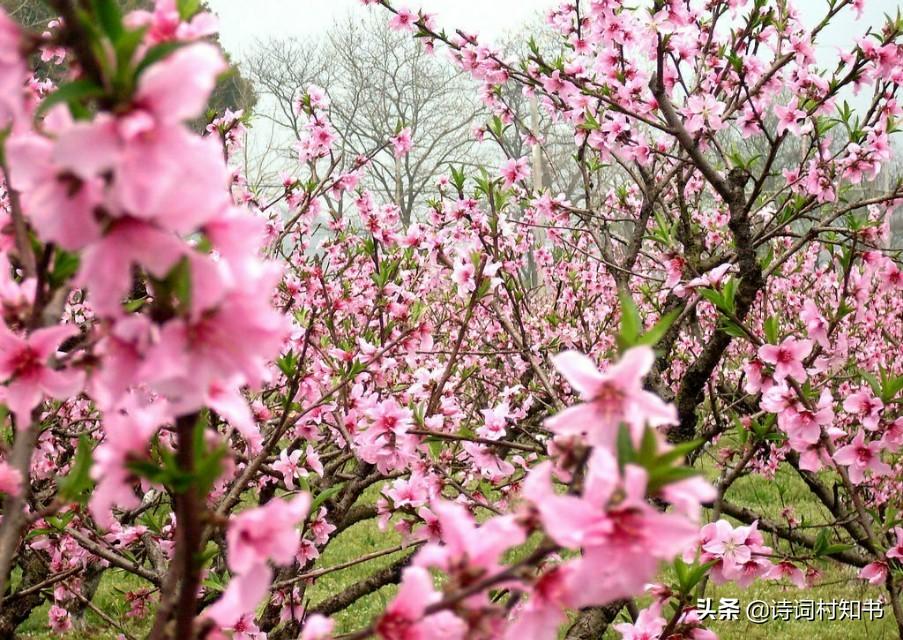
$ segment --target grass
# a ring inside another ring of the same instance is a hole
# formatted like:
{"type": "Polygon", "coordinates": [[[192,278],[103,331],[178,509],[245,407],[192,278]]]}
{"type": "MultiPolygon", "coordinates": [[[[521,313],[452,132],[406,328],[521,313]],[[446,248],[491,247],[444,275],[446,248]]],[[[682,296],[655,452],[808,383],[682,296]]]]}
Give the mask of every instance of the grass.
{"type": "MultiPolygon", "coordinates": [[[[747,621],[743,612],[747,603],[755,599],[770,603],[786,600],[862,600],[881,597],[883,591],[857,579],[854,570],[827,561],[819,566],[823,579],[813,589],[799,590],[786,583],[758,581],[745,590],[733,585],[709,585],[705,594],[717,605],[719,598],[738,598],[741,604],[740,620],[712,622],[710,627],[724,640],[891,640],[897,638],[892,612],[888,607],[882,620],[838,621],[814,621],[778,620],[759,625],[747,621]]],[[[729,492],[729,500],[754,508],[772,520],[781,520],[781,510],[790,507],[801,524],[824,522],[827,516],[824,510],[792,472],[782,468],[772,481],[759,477],[745,477],[738,480],[729,492]]],[[[400,538],[394,531],[380,532],[374,520],[356,524],[337,537],[324,552],[316,566],[328,567],[352,560],[360,555],[399,544],[400,538]]],[[[150,621],[125,618],[127,608],[120,593],[141,586],[141,580],[119,571],[107,571],[94,602],[118,621],[124,621],[126,630],[140,638],[146,633],[150,621]]],[[[390,564],[404,553],[400,552],[322,576],[305,593],[314,605],[354,583],[358,578],[390,564]]],[[[371,622],[392,598],[396,588],[388,586],[357,601],[354,606],[336,615],[338,632],[343,633],[362,628],[371,622]]],[[[89,610],[85,615],[83,627],[63,635],[64,640],[116,640],[118,633],[89,610]]],[[[35,640],[58,639],[59,635],[48,632],[46,626],[48,605],[37,610],[20,629],[20,637],[35,640]]],[[[620,635],[609,630],[603,638],[615,640],[620,635]]],[[[779,546],[766,535],[768,544],[779,546]]],[[[640,606],[648,600],[641,597],[640,606]]]]}

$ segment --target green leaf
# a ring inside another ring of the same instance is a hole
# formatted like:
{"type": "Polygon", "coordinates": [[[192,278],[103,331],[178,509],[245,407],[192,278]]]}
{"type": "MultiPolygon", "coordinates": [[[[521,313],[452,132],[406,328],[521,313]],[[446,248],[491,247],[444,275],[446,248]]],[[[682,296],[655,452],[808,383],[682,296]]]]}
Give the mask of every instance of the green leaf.
{"type": "Polygon", "coordinates": [[[142,74],[145,70],[154,64],[164,59],[176,50],[186,45],[186,42],[169,41],[154,46],[150,48],[142,59],[138,64],[135,71],[136,78],[142,74]]]}
{"type": "Polygon", "coordinates": [[[76,511],[69,511],[59,515],[51,515],[46,518],[46,522],[51,525],[54,529],[60,531],[64,530],[73,519],[76,514],[76,511]]]}
{"type": "Polygon", "coordinates": [[[747,337],[747,335],[741,327],[731,320],[723,320],[719,326],[720,330],[729,335],[735,338],[742,339],[747,337]]]}
{"type": "Polygon", "coordinates": [[[298,364],[298,358],[291,349],[289,352],[280,357],[277,361],[277,365],[282,373],[287,377],[292,377],[296,372],[298,364]]]}
{"type": "Polygon", "coordinates": [[[215,558],[220,552],[218,545],[212,541],[209,540],[204,551],[197,554],[198,563],[202,566],[207,566],[209,562],[215,558]]]}
{"type": "Polygon", "coordinates": [[[678,581],[681,593],[686,593],[684,586],[686,582],[686,578],[688,573],[688,565],[679,557],[675,557],[673,564],[678,581]]]}
{"type": "Polygon", "coordinates": [[[779,341],[779,333],[778,320],[776,316],[771,316],[764,322],[764,328],[767,340],[771,344],[777,344],[779,341]]]}
{"type": "Polygon", "coordinates": [[[312,513],[316,510],[329,499],[340,492],[344,488],[344,483],[340,483],[340,484],[332,486],[318,494],[311,504],[310,513],[312,513]]]}
{"type": "Polygon", "coordinates": [[[903,376],[895,376],[886,371],[882,371],[882,388],[881,399],[886,405],[892,402],[903,388],[903,376]]]}
{"type": "Polygon", "coordinates": [[[618,343],[621,350],[625,350],[636,345],[641,333],[643,326],[637,307],[630,293],[624,290],[620,290],[618,296],[620,301],[621,313],[621,324],[620,333],[618,337],[618,343]]]}
{"type": "Polygon", "coordinates": [[[673,463],[683,459],[692,452],[704,445],[706,441],[702,439],[697,439],[691,441],[673,445],[672,448],[661,455],[657,458],[657,462],[664,465],[673,463]]]}
{"type": "Polygon", "coordinates": [[[674,309],[661,317],[651,329],[640,337],[636,344],[648,346],[655,346],[663,338],[674,322],[680,316],[681,309],[674,309]]]}
{"type": "Polygon", "coordinates": [[[622,423],[619,427],[617,438],[617,454],[619,466],[623,469],[624,466],[635,461],[636,457],[636,453],[632,441],[630,430],[626,424],[622,423]]]}
{"type": "Polygon", "coordinates": [[[684,480],[699,475],[699,471],[688,467],[657,467],[649,473],[648,493],[655,493],[667,485],[684,480]]]}
{"type": "Polygon", "coordinates": [[[167,275],[164,281],[167,290],[176,298],[180,310],[186,312],[190,309],[191,301],[191,271],[187,256],[183,257],[171,270],[167,275]]]}
{"type": "Polygon", "coordinates": [[[722,289],[723,291],[723,298],[728,311],[735,314],[736,310],[735,300],[738,284],[738,278],[731,277],[724,285],[722,289]]]}
{"type": "Polygon", "coordinates": [[[67,501],[76,501],[84,503],[93,484],[90,474],[92,463],[92,441],[87,435],[82,435],[79,440],[74,461],[71,466],[69,474],[58,483],[60,497],[67,501]]]}
{"type": "Polygon", "coordinates": [[[639,451],[637,456],[637,460],[641,465],[645,467],[653,463],[656,459],[657,447],[656,435],[653,429],[646,427],[644,430],[639,451]]]}
{"type": "Polygon", "coordinates": [[[829,545],[829,533],[828,529],[821,529],[819,532],[813,545],[813,553],[817,556],[823,555],[825,550],[829,545]]]}
{"type": "Polygon", "coordinates": [[[177,4],[180,18],[184,21],[190,20],[198,11],[200,7],[200,0],[178,0],[177,4]]]}
{"type": "Polygon", "coordinates": [[[836,554],[852,549],[854,545],[844,544],[833,544],[828,546],[823,550],[822,554],[827,556],[836,554]]]}
{"type": "Polygon", "coordinates": [[[58,249],[55,256],[53,269],[49,277],[50,285],[54,288],[59,288],[75,275],[80,265],[80,256],[76,253],[72,253],[58,249]]]}
{"type": "Polygon", "coordinates": [[[686,580],[686,589],[685,593],[689,593],[700,581],[705,574],[716,564],[717,560],[713,560],[702,564],[694,564],[692,569],[688,574],[686,580]]]}
{"type": "Polygon", "coordinates": [[[58,89],[46,97],[37,108],[35,118],[38,119],[45,115],[50,109],[59,104],[69,104],[70,108],[86,100],[104,95],[104,89],[92,81],[87,79],[81,79],[60,85],[58,89]]]}
{"type": "Polygon", "coordinates": [[[123,18],[119,3],[115,0],[92,0],[91,4],[99,24],[102,29],[113,43],[117,43],[124,32],[123,25],[123,18]]]}
{"type": "Polygon", "coordinates": [[[697,290],[701,297],[702,297],[710,302],[719,309],[724,309],[725,307],[723,302],[721,293],[713,289],[701,288],[697,290]]]}
{"type": "Polygon", "coordinates": [[[126,463],[127,468],[138,477],[144,478],[154,484],[163,485],[167,484],[169,480],[169,476],[168,471],[155,462],[148,460],[133,460],[126,463]]]}
{"type": "Polygon", "coordinates": [[[868,383],[875,395],[880,397],[882,394],[882,390],[881,385],[878,380],[874,375],[869,372],[864,371],[861,375],[868,383]]]}

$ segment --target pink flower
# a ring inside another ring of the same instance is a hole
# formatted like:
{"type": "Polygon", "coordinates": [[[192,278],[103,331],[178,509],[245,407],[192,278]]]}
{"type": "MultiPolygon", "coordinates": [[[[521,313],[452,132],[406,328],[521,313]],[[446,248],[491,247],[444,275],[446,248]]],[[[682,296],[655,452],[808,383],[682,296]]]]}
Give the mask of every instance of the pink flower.
{"type": "Polygon", "coordinates": [[[798,108],[798,100],[795,96],[787,106],[777,105],[774,109],[774,113],[778,117],[777,132],[780,135],[789,129],[794,135],[799,136],[811,130],[811,123],[807,121],[808,116],[807,112],[798,108]]]}
{"type": "Polygon", "coordinates": [[[234,575],[220,599],[205,611],[205,615],[212,619],[222,628],[234,628],[246,615],[251,614],[268,591],[272,580],[272,570],[267,563],[271,561],[278,565],[287,565],[293,562],[300,546],[300,534],[296,528],[307,515],[310,504],[310,494],[303,493],[290,500],[274,499],[260,507],[247,510],[231,519],[226,534],[228,567],[234,575]]]}
{"type": "Polygon", "coordinates": [[[676,511],[685,515],[695,521],[699,519],[702,506],[715,500],[717,496],[717,490],[701,476],[692,476],[692,477],[665,485],[661,491],[661,495],[664,500],[674,506],[676,511]]]}
{"type": "Polygon", "coordinates": [[[864,442],[864,432],[860,429],[851,443],[837,450],[833,457],[836,462],[848,467],[850,480],[855,484],[861,484],[865,479],[865,471],[871,470],[874,475],[889,475],[893,469],[881,460],[881,441],[864,442]]]}
{"type": "Polygon", "coordinates": [[[888,550],[886,554],[885,554],[887,558],[903,559],[903,527],[897,526],[893,529],[896,537],[895,546],[888,550]]]}
{"type": "Polygon", "coordinates": [[[858,575],[861,579],[866,580],[873,585],[884,585],[886,581],[888,573],[888,566],[886,562],[881,561],[877,562],[872,562],[861,569],[858,575]]]}
{"type": "Polygon", "coordinates": [[[799,340],[787,337],[778,345],[765,344],[758,349],[758,356],[762,361],[775,366],[774,378],[778,381],[782,381],[788,376],[793,377],[798,383],[806,380],[807,375],[802,361],[812,351],[813,342],[807,339],[799,340]]]}
{"type": "Polygon", "coordinates": [[[802,571],[790,561],[781,561],[773,567],[773,569],[766,574],[764,578],[775,580],[786,579],[796,586],[801,589],[806,587],[806,578],[802,571]]]}
{"type": "Polygon", "coordinates": [[[391,141],[394,151],[396,157],[400,158],[408,154],[412,147],[411,129],[408,127],[404,127],[391,141]]]}
{"type": "Polygon", "coordinates": [[[409,9],[400,7],[390,20],[389,25],[392,30],[413,32],[415,24],[418,18],[416,14],[409,9]]]}
{"type": "Polygon", "coordinates": [[[24,115],[25,107],[23,98],[25,94],[24,87],[27,76],[24,60],[21,54],[22,41],[20,28],[14,21],[10,20],[5,11],[0,10],[0,130],[8,127],[15,121],[21,121],[24,115]]]}
{"type": "Polygon", "coordinates": [[[522,543],[525,538],[524,530],[517,524],[513,515],[494,517],[478,527],[465,507],[459,504],[442,500],[431,503],[431,510],[438,516],[441,533],[442,544],[432,543],[424,546],[414,559],[414,565],[422,567],[435,567],[448,571],[455,569],[455,565],[464,560],[470,568],[470,573],[478,569],[490,574],[498,570],[500,557],[505,550],[522,543]]]}
{"type": "Polygon", "coordinates": [[[153,276],[163,280],[182,256],[185,249],[176,237],[138,220],[128,219],[115,222],[102,239],[86,248],[82,255],[81,266],[75,282],[80,286],[88,288],[91,302],[96,312],[103,315],[116,316],[121,313],[120,306],[131,285],[131,267],[136,264],[141,265],[153,276]]]}
{"type": "Polygon", "coordinates": [[[65,633],[73,627],[69,612],[65,609],[56,604],[53,604],[48,612],[49,625],[52,631],[58,634],[65,633]]]}
{"type": "Polygon", "coordinates": [[[139,406],[133,399],[129,399],[120,410],[108,412],[103,418],[104,441],[94,450],[91,477],[98,482],[89,502],[91,514],[100,526],[110,528],[114,525],[111,509],[114,505],[126,509],[136,508],[141,503],[134,490],[135,478],[126,466],[129,461],[145,459],[150,441],[160,426],[170,420],[166,403],[158,402],[146,407],[139,406]]]}
{"type": "Polygon", "coordinates": [[[802,311],[800,316],[806,326],[808,336],[819,344],[825,349],[829,347],[828,335],[827,334],[828,324],[812,300],[807,299],[804,303],[802,311]]]}
{"type": "Polygon", "coordinates": [[[527,179],[530,174],[529,157],[522,157],[517,159],[509,159],[501,166],[501,174],[504,180],[505,187],[510,187],[515,183],[527,179]]]}
{"type": "Polygon", "coordinates": [[[647,472],[633,464],[625,466],[623,478],[619,473],[617,460],[605,449],[595,449],[589,462],[582,496],[556,494],[551,485],[551,463],[545,462],[532,469],[525,482],[523,494],[538,511],[544,530],[558,544],[571,549],[583,549],[582,558],[571,562],[574,570],[568,581],[577,607],[597,605],[641,592],[644,584],[655,574],[660,561],[673,559],[695,540],[698,530],[692,522],[681,515],[660,512],[646,501],[647,472]]]}
{"type": "Polygon", "coordinates": [[[331,533],[337,528],[328,522],[326,518],[327,511],[325,507],[320,507],[316,516],[311,521],[309,525],[309,530],[312,535],[314,543],[319,546],[325,545],[328,540],[331,533]]]}
{"type": "Polygon", "coordinates": [[[394,398],[389,398],[377,404],[366,412],[367,417],[372,421],[371,429],[384,433],[391,433],[397,436],[404,435],[412,425],[413,417],[411,410],[400,406],[394,398]]]}
{"type": "Polygon", "coordinates": [[[702,95],[692,95],[687,102],[687,109],[689,117],[684,124],[688,132],[694,133],[707,127],[716,132],[725,126],[722,118],[726,106],[709,93],[702,95]]]}
{"type": "Polygon", "coordinates": [[[766,574],[772,569],[773,564],[763,556],[771,554],[771,549],[763,544],[763,539],[756,522],[749,526],[734,528],[724,519],[704,526],[700,531],[701,562],[717,561],[711,571],[711,578],[718,584],[728,581],[735,581],[742,587],[748,586],[753,580],[766,574]]]}
{"type": "Polygon", "coordinates": [[[297,449],[290,454],[287,450],[282,450],[278,459],[272,466],[273,470],[282,474],[285,486],[289,491],[294,490],[295,486],[295,478],[300,477],[306,477],[308,473],[299,462],[302,453],[300,449],[297,449]]]}
{"type": "Polygon", "coordinates": [[[230,205],[228,194],[229,173],[223,160],[221,144],[214,137],[200,138],[178,126],[168,126],[154,129],[129,142],[118,161],[111,197],[118,211],[181,233],[189,233],[213,219],[230,205]]]}
{"type": "Polygon", "coordinates": [[[621,636],[621,640],[651,640],[659,637],[668,622],[661,615],[661,605],[658,603],[653,603],[651,607],[641,610],[635,623],[620,623],[612,626],[621,636]]]}
{"type": "Polygon", "coordinates": [[[272,570],[266,563],[254,565],[244,572],[233,576],[222,595],[214,604],[204,611],[204,615],[217,623],[222,629],[239,630],[243,629],[248,630],[248,624],[253,625],[253,613],[257,605],[267,595],[272,579],[272,570]]]}
{"type": "Polygon", "coordinates": [[[444,611],[431,615],[425,615],[427,607],[441,600],[441,594],[434,590],[432,579],[428,571],[421,567],[409,567],[404,570],[397,595],[386,609],[375,625],[376,635],[383,640],[462,640],[466,637],[467,629],[466,623],[449,611],[444,611]]]}
{"type": "Polygon", "coordinates": [[[501,438],[505,435],[507,420],[511,415],[509,406],[507,402],[502,402],[493,408],[480,410],[484,418],[484,424],[476,430],[477,435],[483,438],[493,440],[497,440],[501,438]]]}
{"type": "Polygon", "coordinates": [[[552,362],[569,383],[580,395],[583,403],[565,409],[546,421],[549,428],[557,434],[574,435],[585,434],[591,444],[613,450],[619,425],[623,422],[630,426],[635,437],[648,424],[652,426],[675,424],[677,420],[676,409],[643,388],[643,379],[651,368],[655,358],[652,349],[645,347],[636,347],[626,351],[619,362],[600,372],[589,358],[575,351],[566,351],[554,357],[552,362]]]}
{"type": "MultiPolygon", "coordinates": [[[[233,417],[241,417],[237,402],[245,403],[237,394],[236,386],[247,384],[256,388],[268,377],[267,359],[278,353],[287,329],[287,320],[270,306],[269,301],[276,272],[266,271],[258,276],[255,287],[233,289],[212,308],[195,316],[174,318],[161,328],[159,341],[146,357],[141,373],[145,380],[171,401],[177,414],[188,413],[210,403],[211,397],[225,399],[220,395],[229,389],[233,392],[229,399],[233,417]],[[243,340],[234,340],[239,334],[243,340]]],[[[244,420],[234,421],[238,429],[250,425],[250,416],[245,413],[244,420]]],[[[253,434],[247,429],[243,434],[249,439],[253,434]]]]}
{"type": "Polygon", "coordinates": [[[703,544],[702,549],[706,552],[718,557],[728,566],[742,565],[751,559],[752,555],[750,547],[746,543],[748,536],[748,530],[743,527],[734,529],[727,521],[719,520],[715,525],[714,537],[703,544]]]}
{"type": "Polygon", "coordinates": [[[886,291],[892,291],[903,288],[903,270],[893,261],[888,259],[885,264],[880,273],[881,290],[886,291]]]}
{"type": "Polygon", "coordinates": [[[78,329],[71,325],[59,325],[35,331],[24,338],[10,331],[5,324],[0,323],[0,377],[8,382],[5,392],[5,402],[15,416],[18,428],[27,428],[31,423],[31,411],[41,402],[43,395],[62,400],[69,399],[79,392],[83,385],[84,373],[73,370],[54,370],[47,366],[48,361],[55,355],[61,343],[79,333],[78,329]]]}
{"type": "Polygon", "coordinates": [[[80,178],[53,160],[54,146],[50,140],[42,136],[27,134],[12,137],[5,145],[10,167],[11,184],[21,195],[22,207],[43,240],[56,243],[68,250],[79,249],[96,240],[100,234],[100,228],[94,216],[94,210],[102,201],[102,181],[95,177],[80,178]],[[66,215],[60,215],[59,211],[66,211],[66,215]]]}
{"type": "Polygon", "coordinates": [[[724,281],[725,277],[732,267],[731,263],[725,263],[698,277],[691,280],[684,285],[677,284],[674,288],[674,294],[680,297],[686,297],[689,293],[697,288],[709,288],[720,289],[724,281]]]}
{"type": "Polygon", "coordinates": [[[527,602],[515,610],[515,619],[507,628],[504,636],[505,640],[539,640],[556,637],[559,627],[566,618],[566,610],[574,608],[574,595],[571,590],[571,577],[575,568],[571,565],[558,565],[547,571],[536,580],[527,602]]]}
{"type": "Polygon", "coordinates": [[[798,439],[809,444],[815,444],[820,440],[823,428],[829,425],[834,421],[833,400],[829,389],[823,389],[816,407],[812,411],[796,405],[791,409],[780,412],[778,416],[779,426],[793,439],[798,439]]]}
{"type": "Polygon", "coordinates": [[[186,121],[202,113],[215,86],[217,77],[229,68],[218,47],[206,42],[199,42],[178,49],[160,62],[151,66],[141,77],[134,99],[139,107],[152,113],[160,122],[175,123],[186,121]]]}
{"type": "Polygon", "coordinates": [[[860,391],[850,394],[845,400],[843,404],[844,410],[849,413],[862,416],[862,424],[866,429],[874,431],[878,428],[884,406],[882,401],[876,397],[867,389],[861,389],[860,391]]]}
{"type": "Polygon", "coordinates": [[[458,295],[463,299],[467,299],[475,288],[475,277],[476,269],[472,261],[467,256],[463,256],[455,261],[453,268],[452,279],[457,286],[458,295]]]}
{"type": "Polygon", "coordinates": [[[19,471],[5,462],[0,461],[0,494],[5,494],[11,496],[18,496],[21,489],[22,477],[19,471]]]}
{"type": "Polygon", "coordinates": [[[226,536],[228,548],[228,566],[234,573],[243,573],[259,565],[265,565],[268,559],[281,566],[292,562],[300,544],[300,536],[295,527],[306,517],[310,503],[310,495],[303,492],[291,500],[274,499],[261,507],[247,510],[232,519],[229,524],[226,536]]]}
{"type": "Polygon", "coordinates": [[[305,620],[304,626],[299,640],[331,640],[335,624],[333,620],[325,617],[320,614],[313,614],[305,620]]]}
{"type": "Polygon", "coordinates": [[[748,393],[755,394],[761,391],[766,392],[773,386],[774,382],[772,378],[764,373],[764,364],[757,358],[753,358],[743,365],[743,370],[746,375],[746,381],[744,385],[744,390],[748,393]]]}

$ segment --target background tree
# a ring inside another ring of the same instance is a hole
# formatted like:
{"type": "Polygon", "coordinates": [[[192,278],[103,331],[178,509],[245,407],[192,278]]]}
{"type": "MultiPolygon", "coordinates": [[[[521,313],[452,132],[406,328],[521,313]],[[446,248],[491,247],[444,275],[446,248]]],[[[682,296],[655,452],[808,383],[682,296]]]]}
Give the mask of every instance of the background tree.
{"type": "MultiPolygon", "coordinates": [[[[403,127],[409,127],[415,144],[411,153],[398,160],[389,148],[376,155],[364,185],[400,207],[403,223],[410,223],[415,208],[434,192],[435,181],[453,166],[475,166],[478,152],[472,130],[481,111],[473,86],[441,56],[435,56],[405,34],[394,32],[377,16],[349,17],[335,24],[319,42],[287,39],[262,42],[247,60],[247,71],[263,99],[257,114],[268,126],[257,132],[260,148],[274,146],[290,167],[296,160],[294,145],[303,133],[295,102],[311,83],[324,88],[331,102],[330,113],[341,153],[350,158],[379,147],[403,127]]],[[[264,168],[264,175],[250,176],[253,183],[273,181],[273,165],[264,168]]]]}

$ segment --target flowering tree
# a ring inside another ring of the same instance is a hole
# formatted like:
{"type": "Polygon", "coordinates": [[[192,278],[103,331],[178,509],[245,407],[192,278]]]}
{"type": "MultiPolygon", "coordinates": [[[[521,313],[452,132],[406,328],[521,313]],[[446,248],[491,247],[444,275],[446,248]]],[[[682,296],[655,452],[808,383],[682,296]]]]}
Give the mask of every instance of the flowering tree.
{"type": "Polygon", "coordinates": [[[385,611],[344,638],[555,638],[566,625],[572,637],[596,637],[624,605],[634,613],[613,628],[626,638],[713,638],[693,606],[708,582],[776,580],[813,584],[826,560],[858,567],[862,578],[883,587],[903,637],[900,497],[903,271],[886,245],[887,221],[903,187],[884,192],[868,187],[890,157],[903,69],[899,19],[861,37],[830,71],[817,68],[812,47],[828,22],[853,16],[861,0],[831,0],[822,21],[808,29],[789,4],[756,0],[656,1],[640,9],[612,0],[567,3],[548,16],[569,52],[559,59],[508,60],[467,34],[439,32],[432,17],[383,3],[391,28],[412,33],[429,50],[444,48],[477,82],[493,117],[485,129],[495,140],[528,127],[504,101],[514,87],[572,130],[584,194],[577,203],[531,187],[529,160],[513,156],[492,171],[441,178],[436,199],[407,227],[394,203],[382,203],[357,185],[374,156],[388,151],[402,157],[417,143],[405,129],[354,159],[339,156],[325,91],[311,86],[299,100],[298,169],[275,200],[264,201],[227,162],[242,141],[243,114],[226,112],[198,135],[184,124],[200,115],[226,62],[208,38],[215,21],[189,0],[159,0],[154,11],[121,14],[115,1],[49,2],[61,18],[47,34],[29,34],[5,17],[0,22],[0,118],[5,199],[2,237],[0,360],[5,417],[0,482],[0,634],[8,635],[46,599],[54,631],[71,628],[73,610],[88,606],[114,630],[131,633],[92,599],[99,576],[130,574],[139,585],[124,596],[151,638],[331,638],[337,614],[387,584],[400,583],[385,611]],[[787,467],[824,508],[804,530],[789,511],[779,520],[732,500],[728,490],[744,474],[768,477],[787,467]],[[335,566],[319,556],[349,528],[371,518],[402,539],[335,566]],[[315,604],[305,594],[322,576],[392,554],[395,560],[315,604]],[[28,71],[36,56],[64,66],[66,81],[55,87],[28,71]],[[652,581],[652,603],[638,612],[632,600],[652,581]],[[856,111],[844,101],[853,89],[869,99],[856,111]],[[347,202],[344,216],[324,203],[347,202]],[[704,461],[715,484],[697,474],[704,461]]]}

